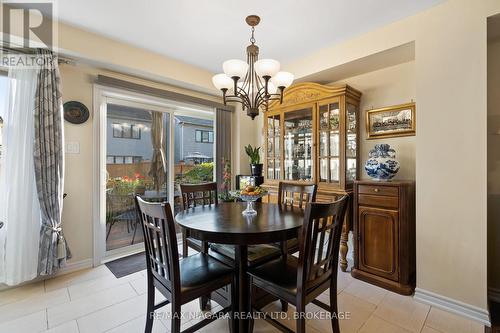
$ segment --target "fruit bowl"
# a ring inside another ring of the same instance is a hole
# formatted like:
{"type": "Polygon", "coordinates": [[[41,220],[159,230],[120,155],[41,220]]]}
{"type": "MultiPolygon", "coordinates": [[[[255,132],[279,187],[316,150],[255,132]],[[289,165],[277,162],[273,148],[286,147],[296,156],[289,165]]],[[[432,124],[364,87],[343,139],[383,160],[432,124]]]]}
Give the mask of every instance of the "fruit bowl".
{"type": "Polygon", "coordinates": [[[257,214],[254,208],[254,202],[260,198],[268,194],[267,190],[263,189],[263,188],[251,186],[248,186],[244,189],[230,192],[233,197],[239,198],[245,202],[247,202],[247,208],[241,213],[244,215],[253,215],[257,214]]]}

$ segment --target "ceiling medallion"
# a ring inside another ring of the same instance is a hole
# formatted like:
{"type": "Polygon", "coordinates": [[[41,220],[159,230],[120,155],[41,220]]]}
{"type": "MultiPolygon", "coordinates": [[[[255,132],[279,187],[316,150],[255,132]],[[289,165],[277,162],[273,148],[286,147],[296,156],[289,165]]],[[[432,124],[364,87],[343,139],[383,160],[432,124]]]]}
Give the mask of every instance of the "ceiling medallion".
{"type": "Polygon", "coordinates": [[[250,40],[251,44],[247,48],[247,62],[237,59],[226,60],[223,64],[223,69],[224,73],[215,75],[212,79],[214,86],[223,92],[224,105],[228,102],[238,102],[242,104],[243,110],[247,110],[247,115],[254,119],[259,113],[259,109],[266,111],[270,101],[275,100],[283,101],[283,93],[285,89],[292,84],[294,77],[292,73],[280,71],[280,63],[272,59],[264,59],[258,60],[259,47],[255,43],[254,33],[255,27],[260,23],[260,17],[256,15],[251,15],[246,18],[247,25],[251,26],[251,36],[250,40]]]}

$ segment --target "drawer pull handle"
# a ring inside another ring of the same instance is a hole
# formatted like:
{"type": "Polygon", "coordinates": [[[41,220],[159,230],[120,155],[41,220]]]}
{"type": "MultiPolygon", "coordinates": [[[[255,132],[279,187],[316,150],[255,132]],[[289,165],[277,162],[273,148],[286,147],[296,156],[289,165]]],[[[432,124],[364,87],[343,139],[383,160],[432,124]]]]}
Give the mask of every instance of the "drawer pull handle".
{"type": "Polygon", "coordinates": [[[378,193],[380,191],[378,190],[380,189],[376,188],[375,187],[374,192],[378,193]]]}

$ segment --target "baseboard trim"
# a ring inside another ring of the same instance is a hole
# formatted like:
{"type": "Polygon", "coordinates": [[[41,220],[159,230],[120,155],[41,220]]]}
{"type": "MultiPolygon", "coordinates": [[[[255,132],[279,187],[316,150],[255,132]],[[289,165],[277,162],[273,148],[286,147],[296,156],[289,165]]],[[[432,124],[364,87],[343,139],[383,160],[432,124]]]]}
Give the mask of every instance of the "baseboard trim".
{"type": "Polygon", "coordinates": [[[0,291],[5,291],[5,290],[17,288],[22,286],[36,282],[42,281],[53,278],[57,276],[63,275],[75,272],[84,269],[93,268],[93,260],[90,258],[84,260],[66,263],[64,267],[59,269],[54,275],[47,275],[39,276],[32,280],[24,282],[20,284],[13,286],[8,286],[4,284],[0,284],[0,291]]]}
{"type": "Polygon", "coordinates": [[[414,299],[423,303],[425,303],[436,307],[459,315],[479,322],[487,326],[491,326],[489,314],[487,310],[446,297],[420,288],[415,289],[414,299]]]}
{"type": "Polygon", "coordinates": [[[491,300],[497,303],[500,303],[500,289],[498,288],[489,287],[488,290],[488,296],[489,300],[491,300]]]}
{"type": "Polygon", "coordinates": [[[67,262],[65,266],[61,268],[57,271],[56,276],[61,275],[67,274],[84,269],[92,268],[93,266],[93,262],[92,258],[88,258],[80,261],[71,262],[67,262]]]}

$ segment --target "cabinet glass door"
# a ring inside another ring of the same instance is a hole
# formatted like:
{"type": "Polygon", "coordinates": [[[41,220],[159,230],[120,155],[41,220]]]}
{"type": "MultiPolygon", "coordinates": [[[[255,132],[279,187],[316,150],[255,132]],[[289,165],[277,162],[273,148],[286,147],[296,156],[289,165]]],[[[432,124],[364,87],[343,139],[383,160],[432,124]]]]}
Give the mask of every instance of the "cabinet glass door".
{"type": "Polygon", "coordinates": [[[276,115],[272,116],[268,116],[267,119],[267,155],[267,179],[280,179],[281,177],[280,159],[281,155],[280,142],[280,136],[281,132],[280,123],[280,115],[276,115]]]}
{"type": "Polygon", "coordinates": [[[346,134],[346,181],[352,183],[356,179],[357,171],[357,115],[358,111],[357,106],[347,103],[346,106],[346,134]]]}
{"type": "Polygon", "coordinates": [[[334,102],[326,105],[320,105],[319,110],[319,175],[319,182],[339,183],[340,169],[340,111],[338,102],[334,102]]]}
{"type": "Polygon", "coordinates": [[[285,180],[304,180],[308,181],[312,180],[312,132],[313,128],[312,107],[299,110],[286,112],[284,115],[284,146],[285,180]]]}

